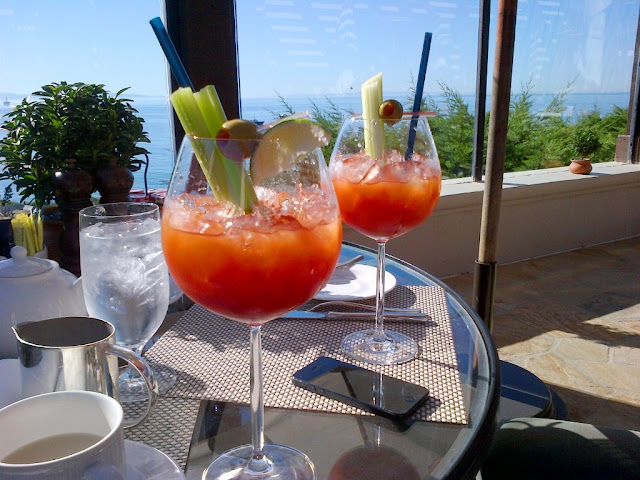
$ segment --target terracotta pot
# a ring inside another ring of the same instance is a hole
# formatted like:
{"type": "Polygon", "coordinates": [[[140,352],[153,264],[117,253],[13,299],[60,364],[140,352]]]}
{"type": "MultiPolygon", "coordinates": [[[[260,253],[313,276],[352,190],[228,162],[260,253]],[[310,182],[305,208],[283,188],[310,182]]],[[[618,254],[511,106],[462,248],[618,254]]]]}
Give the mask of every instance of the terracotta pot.
{"type": "Polygon", "coordinates": [[[569,167],[569,171],[575,174],[581,174],[585,175],[590,173],[592,170],[592,166],[589,158],[583,158],[581,159],[572,159],[569,167]]]}
{"type": "Polygon", "coordinates": [[[132,172],[125,166],[117,166],[115,158],[111,158],[104,167],[98,169],[95,174],[94,179],[96,188],[100,194],[100,204],[131,201],[129,194],[134,182],[134,177],[132,172]]]}

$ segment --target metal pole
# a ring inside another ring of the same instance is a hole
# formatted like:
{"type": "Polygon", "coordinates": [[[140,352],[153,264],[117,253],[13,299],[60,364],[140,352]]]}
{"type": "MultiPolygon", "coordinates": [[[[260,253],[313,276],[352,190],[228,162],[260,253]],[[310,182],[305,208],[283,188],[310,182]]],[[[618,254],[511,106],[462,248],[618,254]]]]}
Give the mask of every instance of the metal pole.
{"type": "Polygon", "coordinates": [[[475,106],[474,145],[472,164],[472,177],[474,182],[482,182],[483,164],[486,100],[487,69],[490,19],[490,0],[480,0],[479,11],[478,44],[477,72],[475,106]]]}
{"type": "Polygon", "coordinates": [[[499,0],[496,36],[495,61],[493,76],[491,110],[487,154],[486,176],[482,210],[478,259],[476,263],[476,282],[474,279],[474,307],[490,329],[492,325],[492,314],[497,264],[497,238],[502,192],[502,185],[505,160],[505,149],[508,126],[509,108],[517,7],[517,0],[499,0]]]}

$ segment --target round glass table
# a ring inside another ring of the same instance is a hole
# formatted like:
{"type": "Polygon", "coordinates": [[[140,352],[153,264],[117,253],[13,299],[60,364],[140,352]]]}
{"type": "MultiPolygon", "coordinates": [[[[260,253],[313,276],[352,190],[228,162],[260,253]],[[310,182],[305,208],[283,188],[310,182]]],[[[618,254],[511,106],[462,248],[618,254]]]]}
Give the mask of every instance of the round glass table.
{"type": "MultiPolygon", "coordinates": [[[[387,270],[395,279],[397,286],[426,287],[440,287],[444,293],[455,353],[454,366],[464,412],[463,422],[409,420],[401,423],[390,421],[383,417],[283,408],[265,408],[266,442],[285,444],[305,452],[313,461],[319,479],[416,478],[440,479],[473,477],[481,466],[496,428],[496,416],[500,395],[500,374],[497,352],[487,328],[479,317],[456,292],[426,272],[402,260],[387,256],[387,270]]],[[[186,466],[186,479],[200,479],[203,471],[216,456],[232,447],[250,442],[250,413],[248,405],[214,400],[202,400],[197,417],[186,466]]],[[[340,260],[363,254],[360,264],[376,267],[375,250],[344,242],[340,260]]],[[[386,322],[385,328],[393,328],[393,322],[386,322]]]]}

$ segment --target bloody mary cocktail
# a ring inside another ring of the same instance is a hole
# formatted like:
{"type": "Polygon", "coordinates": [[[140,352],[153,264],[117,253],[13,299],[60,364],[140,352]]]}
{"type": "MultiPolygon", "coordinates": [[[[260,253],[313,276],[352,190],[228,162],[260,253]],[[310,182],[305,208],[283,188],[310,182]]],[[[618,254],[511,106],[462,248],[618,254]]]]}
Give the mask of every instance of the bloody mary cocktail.
{"type": "Polygon", "coordinates": [[[212,197],[198,197],[187,194],[173,199],[164,206],[162,232],[163,248],[168,266],[176,282],[190,299],[217,313],[232,319],[250,324],[259,324],[271,320],[304,303],[319,291],[331,276],[340,252],[342,233],[340,220],[335,209],[317,192],[296,191],[295,196],[256,189],[264,209],[259,213],[228,217],[229,207],[212,197]],[[292,204],[305,207],[294,211],[289,210],[292,204]]]}
{"type": "Polygon", "coordinates": [[[379,241],[389,240],[405,233],[423,222],[433,210],[439,198],[441,185],[441,176],[439,164],[429,161],[421,155],[414,153],[410,160],[406,160],[396,151],[387,151],[385,160],[389,162],[381,166],[363,152],[350,155],[340,155],[335,157],[330,167],[330,173],[340,208],[341,215],[345,223],[367,236],[379,241]]]}

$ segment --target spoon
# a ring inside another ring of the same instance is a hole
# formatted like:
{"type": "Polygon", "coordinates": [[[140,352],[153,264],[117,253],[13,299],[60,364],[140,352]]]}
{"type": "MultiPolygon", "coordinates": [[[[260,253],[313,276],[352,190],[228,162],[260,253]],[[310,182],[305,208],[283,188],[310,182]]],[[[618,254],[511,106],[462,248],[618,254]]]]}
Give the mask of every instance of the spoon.
{"type": "Polygon", "coordinates": [[[364,258],[364,256],[362,255],[358,255],[356,256],[343,262],[337,264],[335,268],[342,268],[349,267],[356,263],[364,258]]]}

